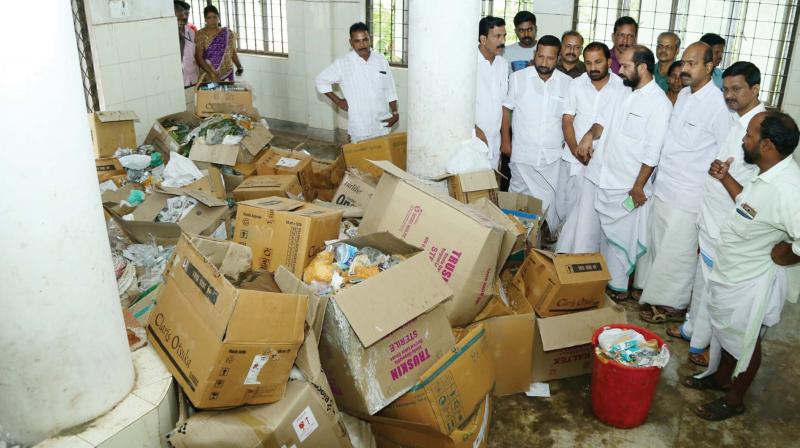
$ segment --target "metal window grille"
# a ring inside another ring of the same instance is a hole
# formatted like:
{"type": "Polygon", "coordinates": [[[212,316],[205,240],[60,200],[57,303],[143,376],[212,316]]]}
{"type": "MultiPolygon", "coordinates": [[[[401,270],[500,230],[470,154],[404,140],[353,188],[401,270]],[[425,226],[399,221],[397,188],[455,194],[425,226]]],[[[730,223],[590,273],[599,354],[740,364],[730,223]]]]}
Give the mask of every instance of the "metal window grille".
{"type": "Polygon", "coordinates": [[[391,65],[400,66],[407,66],[408,58],[408,8],[409,0],[367,0],[366,7],[367,26],[372,36],[372,49],[384,55],[391,65]]]}
{"type": "Polygon", "coordinates": [[[237,51],[244,53],[265,54],[283,56],[288,56],[288,29],[286,11],[286,0],[219,0],[215,1],[197,0],[187,0],[191,5],[189,22],[196,25],[198,29],[204,27],[203,9],[209,4],[216,6],[220,14],[221,24],[233,30],[237,37],[237,51]]]}
{"type": "Polygon", "coordinates": [[[79,66],[81,71],[87,112],[94,112],[100,109],[98,93],[97,89],[87,23],[84,2],[83,0],[71,0],[73,20],[79,58],[79,66]]]}
{"type": "Polygon", "coordinates": [[[506,42],[512,43],[518,40],[514,30],[513,17],[521,10],[533,11],[533,0],[482,0],[482,4],[481,17],[489,15],[505,19],[507,35],[506,42]]]}
{"type": "Polygon", "coordinates": [[[760,99],[769,105],[780,107],[790,64],[790,60],[798,18],[797,0],[576,0],[575,5],[574,26],[585,38],[586,43],[596,40],[613,45],[611,38],[614,22],[618,17],[627,15],[636,19],[639,24],[638,43],[655,48],[658,35],[663,31],[671,30],[681,37],[683,47],[698,40],[704,34],[709,32],[718,34],[727,40],[721,69],[739,60],[749,61],[758,66],[762,74],[760,99]]]}

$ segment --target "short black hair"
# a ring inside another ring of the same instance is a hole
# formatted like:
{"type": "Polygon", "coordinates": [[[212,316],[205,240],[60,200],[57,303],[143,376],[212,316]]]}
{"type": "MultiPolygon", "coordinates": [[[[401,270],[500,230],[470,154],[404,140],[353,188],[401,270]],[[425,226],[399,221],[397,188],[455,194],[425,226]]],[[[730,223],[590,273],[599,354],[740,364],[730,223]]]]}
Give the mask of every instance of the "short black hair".
{"type": "Polygon", "coordinates": [[[709,46],[722,45],[724,46],[726,43],[725,39],[719,35],[714,33],[705,33],[700,39],[700,41],[705,43],[709,45],[709,46]]]}
{"type": "Polygon", "coordinates": [[[788,115],[782,112],[774,111],[765,112],[766,115],[761,124],[760,137],[771,141],[780,154],[787,156],[791,155],[794,151],[800,138],[800,133],[794,120],[788,115]]]}
{"type": "Polygon", "coordinates": [[[670,64],[670,65],[667,71],[667,76],[671,75],[672,71],[676,69],[681,68],[684,64],[682,60],[677,60],[670,64]]]}
{"type": "Polygon", "coordinates": [[[535,27],[536,23],[536,16],[532,12],[523,10],[518,12],[514,17],[513,22],[515,27],[518,27],[522,23],[527,22],[531,22],[535,27]]]}
{"type": "Polygon", "coordinates": [[[205,7],[203,11],[203,15],[204,17],[208,15],[209,13],[213,13],[217,15],[218,16],[220,15],[218,10],[215,6],[211,5],[209,5],[205,7]]]}
{"type": "Polygon", "coordinates": [[[595,41],[588,44],[583,50],[584,58],[588,51],[602,51],[607,60],[611,57],[609,47],[604,43],[595,41]]]}
{"type": "Polygon", "coordinates": [[[561,41],[563,42],[563,41],[566,37],[571,36],[579,37],[583,43],[584,39],[583,36],[577,31],[575,30],[571,30],[564,32],[562,35],[561,41]]]}
{"type": "Polygon", "coordinates": [[[636,45],[631,47],[633,50],[632,62],[634,63],[634,68],[640,64],[645,64],[647,69],[650,74],[654,73],[655,62],[655,58],[653,52],[648,48],[642,45],[636,45]]]}
{"type": "Polygon", "coordinates": [[[505,22],[503,18],[488,15],[488,16],[481,18],[479,22],[479,36],[488,36],[490,30],[497,27],[505,26],[505,22]]]}
{"type": "Polygon", "coordinates": [[[615,21],[613,29],[613,32],[616,33],[619,27],[626,25],[630,25],[634,26],[636,35],[638,32],[638,24],[635,19],[629,16],[622,16],[615,21]]]}
{"type": "Polygon", "coordinates": [[[349,29],[349,34],[352,38],[352,34],[356,32],[361,32],[361,31],[369,33],[369,32],[368,28],[366,24],[362,22],[357,22],[353,24],[352,24],[349,29]]]}
{"type": "Polygon", "coordinates": [[[760,85],[761,81],[761,74],[759,68],[753,63],[746,61],[737,61],[723,71],[722,78],[742,75],[749,86],[760,85]]]}
{"type": "Polygon", "coordinates": [[[713,48],[709,45],[705,50],[703,54],[703,60],[704,64],[711,63],[713,62],[713,48]]]}
{"type": "Polygon", "coordinates": [[[550,46],[560,48],[561,44],[560,40],[556,37],[551,35],[545,35],[538,40],[537,48],[543,46],[550,46]]]}
{"type": "Polygon", "coordinates": [[[180,0],[174,0],[174,7],[177,8],[181,8],[186,11],[189,11],[191,8],[190,4],[184,1],[180,0]]]}

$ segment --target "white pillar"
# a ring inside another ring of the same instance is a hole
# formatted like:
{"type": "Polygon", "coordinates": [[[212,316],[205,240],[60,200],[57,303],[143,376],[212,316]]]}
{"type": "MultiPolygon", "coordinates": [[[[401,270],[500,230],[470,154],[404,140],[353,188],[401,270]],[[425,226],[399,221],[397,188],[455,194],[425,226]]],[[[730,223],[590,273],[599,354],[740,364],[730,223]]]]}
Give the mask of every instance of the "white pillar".
{"type": "Polygon", "coordinates": [[[35,443],[60,430],[81,424],[103,414],[126,396],[133,386],[134,373],[125,332],[95,174],[70,3],[62,0],[37,9],[24,2],[10,2],[4,35],[13,44],[5,45],[5,69],[0,72],[2,90],[0,174],[0,316],[0,443],[7,437],[26,444],[35,443]]]}
{"type": "Polygon", "coordinates": [[[411,173],[421,177],[431,177],[443,173],[445,164],[459,144],[470,137],[474,128],[474,119],[478,33],[478,24],[481,4],[479,0],[411,0],[409,15],[408,92],[408,168],[411,173]]]}

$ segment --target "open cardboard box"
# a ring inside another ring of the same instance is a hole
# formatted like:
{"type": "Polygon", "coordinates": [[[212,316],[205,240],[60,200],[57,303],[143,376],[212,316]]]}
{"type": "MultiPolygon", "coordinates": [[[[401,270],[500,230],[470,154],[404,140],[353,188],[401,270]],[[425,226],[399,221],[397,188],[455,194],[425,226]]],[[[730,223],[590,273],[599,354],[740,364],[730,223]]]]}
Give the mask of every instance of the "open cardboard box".
{"type": "Polygon", "coordinates": [[[481,171],[459,174],[447,174],[433,179],[439,181],[446,180],[450,196],[463,203],[472,203],[480,198],[486,198],[497,206],[499,187],[497,180],[498,173],[493,170],[481,170],[481,171]]]}
{"type": "MultiPolygon", "coordinates": [[[[218,105],[224,105],[246,107],[252,107],[253,103],[253,96],[250,90],[229,91],[223,90],[202,90],[201,87],[209,83],[198,83],[195,89],[195,105],[196,103],[195,114],[200,117],[204,118],[218,112],[218,105]]],[[[215,84],[226,85],[242,84],[231,82],[218,82],[215,84]]]]}
{"type": "Polygon", "coordinates": [[[97,111],[88,114],[89,123],[92,137],[95,158],[112,157],[118,148],[137,148],[134,124],[139,118],[134,111],[97,111]]]}
{"type": "Polygon", "coordinates": [[[379,180],[383,171],[380,166],[374,164],[370,161],[387,161],[403,170],[406,170],[407,150],[407,135],[404,131],[355,143],[344,144],[342,148],[347,168],[354,169],[370,174],[379,180]]]}
{"type": "Polygon", "coordinates": [[[257,156],[254,162],[256,172],[260,175],[293,175],[297,176],[303,191],[304,200],[310,202],[316,198],[316,192],[313,182],[313,170],[312,165],[313,159],[309,155],[302,151],[289,150],[272,147],[265,150],[257,156]]]}
{"type": "Polygon", "coordinates": [[[232,192],[234,200],[238,202],[275,196],[284,197],[299,197],[302,193],[302,189],[296,176],[290,175],[259,175],[249,177],[243,180],[232,192]]]}
{"type": "Polygon", "coordinates": [[[345,173],[344,178],[336,191],[332,202],[339,205],[355,207],[366,209],[370,201],[376,190],[376,183],[368,176],[363,176],[354,170],[349,170],[345,173]]]}

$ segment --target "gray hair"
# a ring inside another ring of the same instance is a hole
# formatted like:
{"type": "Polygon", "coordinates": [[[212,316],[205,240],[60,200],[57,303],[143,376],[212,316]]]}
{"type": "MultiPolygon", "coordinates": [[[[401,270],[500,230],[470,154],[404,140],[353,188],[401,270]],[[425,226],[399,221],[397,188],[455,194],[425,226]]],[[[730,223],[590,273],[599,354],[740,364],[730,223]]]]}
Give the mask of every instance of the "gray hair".
{"type": "Polygon", "coordinates": [[[681,47],[681,40],[679,36],[675,33],[671,31],[666,31],[659,34],[658,39],[665,36],[672,37],[676,40],[676,46],[679,51],[681,47]]]}

